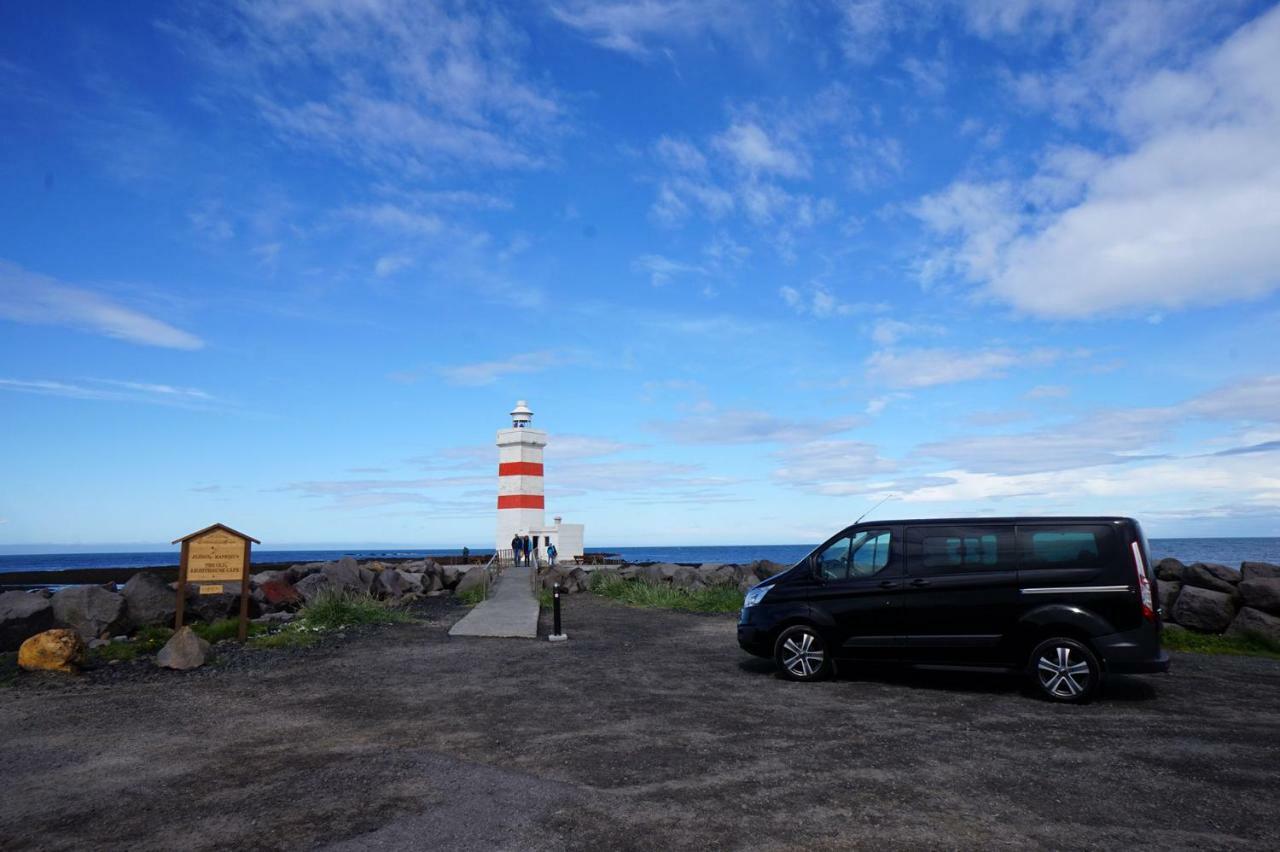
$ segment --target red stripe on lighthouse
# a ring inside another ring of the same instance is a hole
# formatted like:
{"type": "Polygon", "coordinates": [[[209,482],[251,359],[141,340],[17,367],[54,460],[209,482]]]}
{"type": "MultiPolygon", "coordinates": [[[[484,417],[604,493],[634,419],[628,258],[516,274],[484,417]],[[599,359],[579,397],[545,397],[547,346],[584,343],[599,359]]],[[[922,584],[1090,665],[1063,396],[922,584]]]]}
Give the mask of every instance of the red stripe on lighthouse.
{"type": "Polygon", "coordinates": [[[506,462],[499,465],[499,476],[524,475],[543,476],[543,464],[535,462],[506,462]]]}
{"type": "Polygon", "coordinates": [[[522,508],[541,509],[545,508],[544,495],[499,495],[497,505],[498,509],[517,509],[522,508]]]}

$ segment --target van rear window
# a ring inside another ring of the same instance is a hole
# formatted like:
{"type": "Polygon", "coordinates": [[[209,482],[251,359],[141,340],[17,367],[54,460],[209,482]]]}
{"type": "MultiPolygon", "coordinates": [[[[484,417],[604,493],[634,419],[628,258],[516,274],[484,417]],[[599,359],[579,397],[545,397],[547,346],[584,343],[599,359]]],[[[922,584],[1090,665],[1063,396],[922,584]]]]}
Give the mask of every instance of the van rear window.
{"type": "Polygon", "coordinates": [[[1019,527],[1020,562],[1023,568],[1048,567],[1055,568],[1096,567],[1111,554],[1112,532],[1109,527],[1019,527]]]}
{"type": "Polygon", "coordinates": [[[997,564],[997,537],[992,534],[971,537],[947,536],[924,537],[921,542],[921,565],[925,568],[936,568],[980,565],[993,566],[997,564]]]}

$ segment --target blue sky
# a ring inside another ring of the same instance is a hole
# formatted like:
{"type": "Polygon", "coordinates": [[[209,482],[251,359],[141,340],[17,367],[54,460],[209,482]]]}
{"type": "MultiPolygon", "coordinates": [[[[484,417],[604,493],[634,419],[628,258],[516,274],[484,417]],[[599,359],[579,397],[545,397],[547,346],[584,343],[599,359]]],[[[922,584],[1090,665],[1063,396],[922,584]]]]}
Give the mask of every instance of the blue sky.
{"type": "Polygon", "coordinates": [[[489,544],[493,533],[497,430],[516,398],[527,398],[552,440],[547,452],[548,513],[587,523],[588,545],[813,542],[890,494],[881,516],[1082,512],[1137,515],[1153,535],[1276,535],[1280,517],[1280,9],[1252,2],[693,2],[500,4],[305,0],[235,4],[5,4],[0,17],[0,544],[163,542],[219,519],[277,546],[308,543],[489,544]]]}

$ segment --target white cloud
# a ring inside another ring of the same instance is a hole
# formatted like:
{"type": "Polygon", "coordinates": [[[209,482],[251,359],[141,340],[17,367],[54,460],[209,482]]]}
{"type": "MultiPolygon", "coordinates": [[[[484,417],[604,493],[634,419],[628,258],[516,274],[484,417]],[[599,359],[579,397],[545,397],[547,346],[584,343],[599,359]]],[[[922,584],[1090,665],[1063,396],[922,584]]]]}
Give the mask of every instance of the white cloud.
{"type": "Polygon", "coordinates": [[[773,472],[774,478],[781,482],[828,496],[835,496],[862,493],[868,478],[896,470],[898,466],[892,461],[882,458],[874,445],[852,440],[814,440],[786,449],[776,454],[780,464],[773,472]]]}
{"type": "Polygon", "coordinates": [[[1280,11],[1267,12],[1185,71],[1162,71],[1126,88],[1118,98],[1117,125],[1131,143],[1128,151],[1118,154],[1047,158],[1039,171],[1023,184],[959,182],[920,203],[916,214],[949,243],[924,264],[926,277],[950,269],[981,285],[983,292],[1037,317],[1072,318],[1151,308],[1174,309],[1260,297],[1280,287],[1280,127],[1280,50],[1280,11]]]}
{"type": "Polygon", "coordinates": [[[375,273],[378,277],[385,278],[410,267],[414,264],[413,258],[400,254],[381,256],[376,262],[374,268],[375,273]]]}
{"type": "Polygon", "coordinates": [[[442,230],[444,222],[434,213],[424,213],[387,202],[376,204],[349,206],[340,210],[338,215],[343,218],[385,229],[421,237],[434,236],[442,230]]]}
{"type": "Polygon", "coordinates": [[[636,258],[632,263],[632,270],[648,274],[651,284],[656,287],[670,283],[674,278],[687,275],[702,276],[706,274],[705,270],[699,266],[671,259],[660,255],[650,254],[636,258]]]}
{"type": "Polygon", "coordinates": [[[25,380],[0,378],[0,391],[7,391],[75,399],[132,402],[204,409],[216,403],[225,408],[226,404],[207,392],[196,388],[182,387],[163,384],[104,379],[87,379],[76,382],[49,380],[25,380]]]}
{"type": "Polygon", "coordinates": [[[282,0],[273,3],[241,2],[235,10],[204,17],[197,11],[175,12],[176,21],[162,25],[185,40],[191,51],[203,59],[214,76],[209,91],[214,96],[230,96],[251,106],[287,144],[324,150],[351,162],[380,168],[397,175],[433,175],[453,167],[521,169],[539,166],[548,159],[547,149],[561,131],[565,115],[554,91],[531,75],[522,63],[528,40],[498,8],[472,9],[450,3],[398,0],[358,3],[337,3],[282,0]]]}
{"type": "Polygon", "coordinates": [[[713,409],[670,421],[659,421],[649,424],[651,428],[680,443],[699,444],[738,444],[771,442],[794,443],[813,440],[852,429],[866,422],[861,416],[850,416],[825,419],[801,420],[779,417],[763,411],[738,409],[722,410],[713,409]]]}
{"type": "Polygon", "coordinates": [[[506,376],[540,372],[568,362],[568,358],[562,353],[551,351],[538,351],[514,355],[505,359],[437,368],[437,373],[452,384],[474,386],[491,384],[506,376]]]}
{"type": "Polygon", "coordinates": [[[726,0],[647,0],[639,3],[622,0],[563,0],[549,7],[550,14],[561,23],[585,35],[598,46],[640,59],[650,56],[654,49],[648,42],[690,38],[703,33],[738,35],[744,33],[750,9],[726,0]]]}
{"type": "Polygon", "coordinates": [[[993,349],[969,351],[943,348],[914,348],[897,350],[888,349],[875,352],[866,360],[866,373],[869,381],[898,388],[919,388],[965,381],[1004,376],[1011,368],[1052,364],[1061,358],[1064,353],[1051,349],[1016,350],[1010,349],[993,349]]]}
{"type": "Polygon", "coordinates": [[[905,337],[927,335],[931,336],[945,334],[945,329],[937,325],[921,323],[910,323],[886,317],[875,320],[872,326],[871,337],[874,342],[881,346],[892,346],[905,337]]]}
{"type": "Polygon", "coordinates": [[[785,177],[804,177],[809,173],[804,152],[793,145],[783,144],[776,136],[772,136],[755,122],[735,122],[711,143],[730,157],[737,167],[752,174],[775,174],[785,177]]]}
{"type": "Polygon", "coordinates": [[[192,350],[202,348],[205,343],[196,336],[95,292],[64,284],[50,277],[31,272],[11,263],[0,261],[0,317],[27,324],[67,326],[138,344],[168,348],[192,350]]]}

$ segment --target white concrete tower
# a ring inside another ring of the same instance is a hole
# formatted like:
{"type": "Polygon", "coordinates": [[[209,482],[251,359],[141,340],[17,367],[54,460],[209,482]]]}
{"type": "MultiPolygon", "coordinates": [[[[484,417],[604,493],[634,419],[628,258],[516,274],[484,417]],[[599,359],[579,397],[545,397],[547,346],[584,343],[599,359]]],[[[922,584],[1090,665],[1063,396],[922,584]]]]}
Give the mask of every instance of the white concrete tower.
{"type": "Polygon", "coordinates": [[[496,549],[510,549],[513,534],[524,535],[544,527],[543,449],[547,442],[546,433],[533,429],[531,425],[533,414],[524,400],[519,400],[511,413],[513,427],[497,431],[497,444],[499,452],[496,549]]]}

